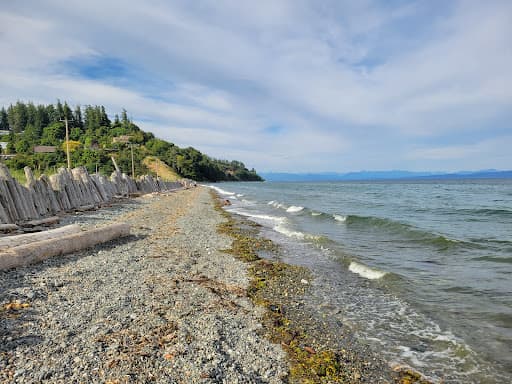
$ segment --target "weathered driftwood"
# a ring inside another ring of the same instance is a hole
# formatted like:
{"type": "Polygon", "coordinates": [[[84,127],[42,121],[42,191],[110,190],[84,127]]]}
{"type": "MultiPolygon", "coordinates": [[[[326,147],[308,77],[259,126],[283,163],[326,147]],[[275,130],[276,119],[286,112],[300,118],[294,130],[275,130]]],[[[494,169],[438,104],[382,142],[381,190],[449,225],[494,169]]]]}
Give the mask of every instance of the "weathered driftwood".
{"type": "MultiPolygon", "coordinates": [[[[0,199],[0,224],[3,223],[8,223],[10,220],[8,213],[3,206],[2,202],[0,199]]],[[[1,199],[1,196],[0,198],[1,199]]]]}
{"type": "Polygon", "coordinates": [[[61,210],[68,211],[72,208],[72,204],[68,195],[64,181],[59,169],[59,173],[51,175],[49,179],[52,191],[55,191],[55,195],[61,210]]]}
{"type": "Polygon", "coordinates": [[[78,182],[84,187],[84,192],[88,203],[98,206],[104,201],[87,171],[85,167],[79,167],[74,169],[73,170],[73,175],[78,182]]]}
{"type": "Polygon", "coordinates": [[[57,173],[49,177],[43,175],[36,180],[31,170],[26,166],[25,171],[27,182],[24,186],[13,179],[8,169],[4,164],[0,164],[0,224],[20,224],[40,219],[60,213],[92,207],[96,208],[109,203],[116,197],[138,196],[145,193],[160,192],[181,187],[186,184],[177,182],[171,183],[165,182],[147,175],[134,180],[119,171],[118,166],[109,179],[99,175],[89,175],[85,167],[79,167],[72,170],[60,168],[57,173]]]}
{"type": "Polygon", "coordinates": [[[44,199],[46,199],[51,214],[57,213],[63,210],[59,203],[56,195],[54,190],[52,189],[50,179],[45,175],[41,175],[38,181],[38,183],[41,189],[41,193],[44,199]]]}
{"type": "Polygon", "coordinates": [[[51,216],[53,217],[48,217],[46,218],[28,221],[21,224],[21,226],[26,227],[47,226],[56,224],[60,222],[60,218],[57,216],[51,216]]]}
{"type": "Polygon", "coordinates": [[[51,213],[47,199],[44,199],[44,194],[42,193],[41,186],[37,181],[34,176],[31,169],[29,167],[25,167],[24,170],[26,178],[26,182],[25,186],[29,193],[37,212],[39,216],[44,216],[51,213]]]}
{"type": "Polygon", "coordinates": [[[77,224],[69,225],[45,231],[35,233],[25,234],[10,236],[0,237],[0,251],[5,249],[19,246],[39,241],[57,238],[72,234],[82,232],[81,227],[77,224]]]}
{"type": "Polygon", "coordinates": [[[18,204],[15,203],[15,199],[13,199],[12,192],[9,184],[12,178],[8,169],[4,164],[0,163],[0,203],[4,208],[9,218],[9,223],[13,223],[19,219],[19,215],[17,210],[18,204]]]}
{"type": "Polygon", "coordinates": [[[12,232],[17,230],[20,228],[15,224],[0,224],[0,232],[12,232]]]}
{"type": "Polygon", "coordinates": [[[51,257],[70,253],[82,250],[98,244],[107,242],[120,237],[127,236],[131,233],[129,224],[114,224],[108,226],[52,239],[44,240],[11,248],[0,253],[0,270],[31,264],[44,260],[51,257]]]}
{"type": "Polygon", "coordinates": [[[75,209],[75,211],[80,212],[90,211],[95,209],[96,207],[97,206],[90,204],[92,205],[87,205],[81,206],[75,209]]]}

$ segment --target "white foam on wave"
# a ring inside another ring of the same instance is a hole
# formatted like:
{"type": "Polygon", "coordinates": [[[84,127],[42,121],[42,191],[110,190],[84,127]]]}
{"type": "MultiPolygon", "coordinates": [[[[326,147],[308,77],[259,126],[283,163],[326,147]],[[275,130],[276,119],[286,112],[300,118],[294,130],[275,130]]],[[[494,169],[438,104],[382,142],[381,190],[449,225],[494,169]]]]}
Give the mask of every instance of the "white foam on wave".
{"type": "Polygon", "coordinates": [[[273,201],[269,201],[267,204],[272,206],[276,208],[281,208],[286,210],[288,207],[285,205],[277,201],[271,200],[273,201]]]}
{"type": "Polygon", "coordinates": [[[319,216],[323,213],[313,211],[311,213],[312,216],[319,216]]]}
{"type": "Polygon", "coordinates": [[[348,269],[352,272],[357,274],[361,276],[362,277],[372,280],[379,279],[386,275],[388,273],[386,272],[371,268],[365,265],[352,261],[350,264],[348,269]]]}
{"type": "Polygon", "coordinates": [[[222,188],[214,186],[211,186],[209,187],[215,190],[220,194],[230,196],[235,196],[235,193],[233,192],[227,191],[222,189],[222,188]]]}
{"type": "Polygon", "coordinates": [[[291,206],[286,209],[286,212],[293,213],[299,212],[303,210],[304,208],[305,207],[297,206],[291,206]]]}
{"type": "Polygon", "coordinates": [[[238,197],[243,197],[246,195],[242,194],[239,193],[235,195],[238,197]]]}
{"type": "Polygon", "coordinates": [[[302,240],[318,241],[322,240],[323,237],[319,235],[315,235],[292,230],[288,228],[285,224],[286,220],[282,220],[284,221],[277,225],[276,225],[273,229],[278,232],[287,236],[287,237],[294,238],[302,240]]]}
{"type": "Polygon", "coordinates": [[[274,230],[287,236],[300,239],[304,239],[306,236],[304,233],[296,231],[291,230],[288,228],[282,223],[274,227],[274,230]]]}
{"type": "Polygon", "coordinates": [[[283,217],[267,215],[251,213],[249,212],[233,209],[228,210],[233,213],[241,215],[246,217],[265,220],[276,222],[280,223],[286,219],[283,217]]]}
{"type": "Polygon", "coordinates": [[[342,215],[338,215],[334,214],[333,217],[336,221],[341,222],[345,222],[347,220],[347,216],[342,215]]]}

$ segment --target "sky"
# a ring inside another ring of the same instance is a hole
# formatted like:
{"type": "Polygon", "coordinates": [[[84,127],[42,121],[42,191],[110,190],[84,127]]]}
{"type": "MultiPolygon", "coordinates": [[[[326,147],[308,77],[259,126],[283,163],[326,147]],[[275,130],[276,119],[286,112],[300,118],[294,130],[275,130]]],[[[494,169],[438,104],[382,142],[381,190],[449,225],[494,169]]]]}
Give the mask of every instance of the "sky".
{"type": "Polygon", "coordinates": [[[367,170],[455,171],[459,170],[512,169],[512,1],[386,0],[283,0],[149,1],[122,0],[36,0],[0,1],[0,106],[20,101],[49,104],[61,100],[73,105],[104,105],[111,117],[125,108],[138,126],[182,147],[192,146],[213,157],[239,160],[261,172],[341,172],[367,170]]]}

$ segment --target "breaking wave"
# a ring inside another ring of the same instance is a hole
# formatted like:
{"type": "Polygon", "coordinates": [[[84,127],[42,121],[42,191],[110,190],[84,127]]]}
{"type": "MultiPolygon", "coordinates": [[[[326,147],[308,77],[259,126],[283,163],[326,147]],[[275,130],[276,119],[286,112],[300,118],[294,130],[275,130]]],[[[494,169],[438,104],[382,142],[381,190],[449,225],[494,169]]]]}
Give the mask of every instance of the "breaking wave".
{"type": "Polygon", "coordinates": [[[353,261],[349,265],[348,269],[352,272],[357,274],[367,279],[374,280],[379,279],[386,275],[388,273],[377,269],[371,268],[363,264],[353,261]]]}

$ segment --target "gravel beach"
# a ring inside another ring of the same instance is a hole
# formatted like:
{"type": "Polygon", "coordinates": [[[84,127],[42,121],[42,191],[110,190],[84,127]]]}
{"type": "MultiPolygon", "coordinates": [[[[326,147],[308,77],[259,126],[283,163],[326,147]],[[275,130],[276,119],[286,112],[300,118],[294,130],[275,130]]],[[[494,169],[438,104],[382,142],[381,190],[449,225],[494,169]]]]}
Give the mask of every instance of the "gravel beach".
{"type": "Polygon", "coordinates": [[[289,370],[282,348],[269,342],[260,332],[262,309],[253,305],[246,295],[248,280],[246,264],[221,251],[231,245],[230,237],[216,233],[217,225],[225,219],[213,207],[211,195],[205,187],[140,198],[91,213],[66,217],[61,224],[76,223],[88,228],[114,222],[126,222],[132,225],[132,236],[74,254],[53,258],[39,264],[0,272],[0,382],[15,383],[281,383],[289,370]]]}

